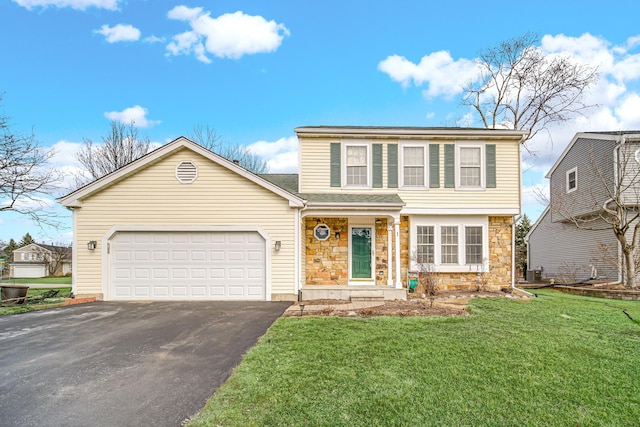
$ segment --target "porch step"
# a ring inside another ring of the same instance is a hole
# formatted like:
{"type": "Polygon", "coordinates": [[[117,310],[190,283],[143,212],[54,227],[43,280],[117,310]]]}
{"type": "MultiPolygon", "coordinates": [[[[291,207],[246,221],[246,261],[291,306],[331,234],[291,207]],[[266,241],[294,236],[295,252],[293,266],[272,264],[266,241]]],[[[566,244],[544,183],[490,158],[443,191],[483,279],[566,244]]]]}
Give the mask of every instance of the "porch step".
{"type": "Polygon", "coordinates": [[[384,291],[352,291],[350,296],[350,300],[354,302],[363,301],[385,301],[384,291]]]}

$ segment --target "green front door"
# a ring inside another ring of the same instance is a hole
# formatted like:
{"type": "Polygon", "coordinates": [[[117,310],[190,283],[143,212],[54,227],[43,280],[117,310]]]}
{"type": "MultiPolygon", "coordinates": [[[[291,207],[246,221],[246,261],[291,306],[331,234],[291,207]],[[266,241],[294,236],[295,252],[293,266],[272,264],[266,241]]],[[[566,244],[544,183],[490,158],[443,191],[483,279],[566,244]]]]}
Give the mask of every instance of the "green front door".
{"type": "Polygon", "coordinates": [[[371,272],[371,227],[353,227],[351,233],[351,249],[352,263],[351,274],[353,279],[362,278],[370,279],[372,277],[371,272]]]}

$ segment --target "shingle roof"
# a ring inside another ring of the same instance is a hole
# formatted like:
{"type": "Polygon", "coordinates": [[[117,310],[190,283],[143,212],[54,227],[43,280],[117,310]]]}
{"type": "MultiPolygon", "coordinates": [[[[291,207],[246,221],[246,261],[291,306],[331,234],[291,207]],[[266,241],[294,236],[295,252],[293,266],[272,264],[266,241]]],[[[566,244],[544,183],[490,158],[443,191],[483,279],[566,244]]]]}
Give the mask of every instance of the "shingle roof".
{"type": "Polygon", "coordinates": [[[298,174],[259,174],[260,177],[283,189],[297,195],[298,189],[298,174]]]}
{"type": "Polygon", "coordinates": [[[290,192],[307,201],[308,206],[335,205],[355,206],[353,205],[368,206],[401,207],[405,204],[398,194],[392,193],[385,194],[377,193],[358,194],[350,193],[298,193],[298,186],[299,174],[260,174],[261,177],[285,190],[290,192]]]}
{"type": "Polygon", "coordinates": [[[384,205],[401,207],[405,205],[405,204],[398,194],[382,194],[378,193],[368,194],[332,193],[302,193],[298,195],[306,200],[310,206],[325,204],[363,205],[384,205]]]}

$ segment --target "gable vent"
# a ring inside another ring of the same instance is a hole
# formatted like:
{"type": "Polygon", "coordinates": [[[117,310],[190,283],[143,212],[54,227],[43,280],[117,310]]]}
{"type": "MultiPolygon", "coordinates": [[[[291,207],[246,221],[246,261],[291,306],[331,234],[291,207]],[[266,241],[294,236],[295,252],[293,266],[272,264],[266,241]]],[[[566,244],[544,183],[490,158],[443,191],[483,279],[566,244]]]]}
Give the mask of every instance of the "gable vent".
{"type": "Polygon", "coordinates": [[[189,161],[184,161],[177,165],[175,174],[178,181],[184,184],[189,184],[195,181],[197,177],[197,166],[193,162],[189,161]]]}

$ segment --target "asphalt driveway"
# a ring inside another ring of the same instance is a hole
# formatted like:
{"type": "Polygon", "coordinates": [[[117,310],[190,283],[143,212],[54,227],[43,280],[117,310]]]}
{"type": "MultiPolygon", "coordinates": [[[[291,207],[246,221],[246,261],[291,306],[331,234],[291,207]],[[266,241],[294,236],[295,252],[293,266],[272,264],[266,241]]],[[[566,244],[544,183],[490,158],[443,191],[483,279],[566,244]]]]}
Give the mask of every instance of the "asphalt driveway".
{"type": "Polygon", "coordinates": [[[102,302],[0,317],[0,426],[176,426],[202,408],[206,401],[227,378],[246,352],[291,303],[277,302],[176,302],[124,303],[102,302]]]}

